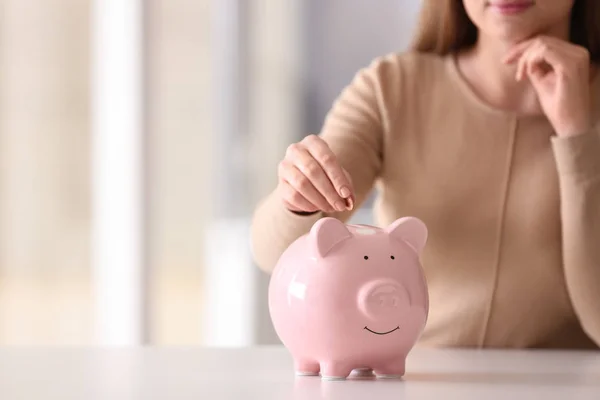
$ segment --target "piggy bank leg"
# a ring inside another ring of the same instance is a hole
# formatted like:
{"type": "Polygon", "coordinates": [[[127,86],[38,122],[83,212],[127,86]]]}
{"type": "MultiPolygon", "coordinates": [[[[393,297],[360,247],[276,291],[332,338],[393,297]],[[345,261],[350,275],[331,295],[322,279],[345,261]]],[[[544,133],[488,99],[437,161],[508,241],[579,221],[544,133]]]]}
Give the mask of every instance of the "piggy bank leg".
{"type": "Polygon", "coordinates": [[[296,375],[301,376],[315,376],[319,375],[320,367],[319,363],[313,361],[299,360],[294,360],[296,375]]]}
{"type": "Polygon", "coordinates": [[[371,378],[375,376],[372,369],[370,368],[364,367],[366,368],[357,368],[352,371],[351,375],[352,377],[361,378],[371,378]]]}
{"type": "Polygon", "coordinates": [[[401,357],[401,359],[383,366],[376,368],[374,371],[378,379],[400,379],[405,373],[405,359],[401,357]]]}
{"type": "Polygon", "coordinates": [[[353,365],[336,362],[329,362],[321,364],[321,375],[323,380],[344,380],[349,376],[353,369],[353,365]]]}

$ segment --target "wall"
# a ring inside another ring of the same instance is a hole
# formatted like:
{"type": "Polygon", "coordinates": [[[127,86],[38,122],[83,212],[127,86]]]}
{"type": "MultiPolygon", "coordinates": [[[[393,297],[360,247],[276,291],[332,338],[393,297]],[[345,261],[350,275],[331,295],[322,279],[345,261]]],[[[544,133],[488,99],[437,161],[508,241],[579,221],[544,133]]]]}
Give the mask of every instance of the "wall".
{"type": "Polygon", "coordinates": [[[370,0],[306,0],[306,16],[304,20],[306,36],[306,70],[305,102],[306,106],[305,131],[311,133],[318,132],[327,112],[340,92],[352,79],[358,69],[368,65],[373,58],[392,52],[403,51],[409,45],[416,22],[416,17],[420,8],[420,0],[378,0],[376,3],[370,0]]]}
{"type": "Polygon", "coordinates": [[[89,149],[89,1],[79,0],[0,0],[0,29],[0,344],[86,343],[89,339],[91,322],[89,243],[90,220],[89,149]]]}
{"type": "MultiPolygon", "coordinates": [[[[90,148],[91,46],[91,0],[0,0],[0,345],[25,344],[93,344],[93,284],[90,266],[91,194],[90,148]]],[[[207,189],[212,172],[212,107],[211,0],[153,0],[146,2],[148,20],[146,93],[149,107],[147,130],[149,156],[148,209],[150,287],[149,301],[152,344],[195,344],[201,341],[200,323],[204,262],[202,241],[211,211],[212,200],[207,189]]]]}
{"type": "Polygon", "coordinates": [[[150,326],[152,344],[160,345],[179,344],[198,344],[201,340],[201,320],[205,265],[203,241],[213,205],[211,185],[215,172],[212,158],[215,134],[213,119],[215,100],[214,96],[212,26],[213,2],[205,0],[154,0],[148,3],[147,90],[148,96],[149,177],[149,207],[148,218],[150,277],[149,305],[152,312],[150,326]]]}

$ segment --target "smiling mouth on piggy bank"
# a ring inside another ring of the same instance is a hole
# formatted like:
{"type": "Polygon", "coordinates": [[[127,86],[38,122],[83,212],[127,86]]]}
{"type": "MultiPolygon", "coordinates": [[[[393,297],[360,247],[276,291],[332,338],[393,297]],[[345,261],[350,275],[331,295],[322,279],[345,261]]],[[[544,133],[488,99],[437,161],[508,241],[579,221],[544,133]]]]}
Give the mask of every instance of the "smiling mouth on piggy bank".
{"type": "Polygon", "coordinates": [[[398,326],[391,330],[386,332],[377,332],[370,329],[366,326],[365,325],[364,329],[374,334],[381,335],[386,335],[391,333],[397,330],[399,330],[399,326],[398,326]]]}

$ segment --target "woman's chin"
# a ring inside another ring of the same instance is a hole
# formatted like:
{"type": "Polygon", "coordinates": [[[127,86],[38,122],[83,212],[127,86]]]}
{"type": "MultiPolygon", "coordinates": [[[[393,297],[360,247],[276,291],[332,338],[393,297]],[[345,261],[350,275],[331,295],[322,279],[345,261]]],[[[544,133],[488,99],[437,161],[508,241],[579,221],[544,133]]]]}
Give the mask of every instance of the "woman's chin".
{"type": "Polygon", "coordinates": [[[489,38],[495,39],[499,41],[507,43],[512,44],[518,43],[536,36],[540,34],[542,30],[532,29],[531,26],[527,27],[517,27],[513,26],[498,26],[493,29],[491,29],[486,32],[486,36],[489,38]]]}

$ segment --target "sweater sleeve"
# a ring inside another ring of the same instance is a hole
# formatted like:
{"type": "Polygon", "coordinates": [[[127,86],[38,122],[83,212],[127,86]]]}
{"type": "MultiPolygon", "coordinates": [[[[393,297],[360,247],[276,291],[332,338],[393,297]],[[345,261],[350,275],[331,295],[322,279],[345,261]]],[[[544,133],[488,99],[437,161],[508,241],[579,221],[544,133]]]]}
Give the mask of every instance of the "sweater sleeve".
{"type": "Polygon", "coordinates": [[[284,250],[295,240],[307,232],[317,220],[325,216],[332,216],[344,221],[348,220],[354,211],[361,206],[368,197],[382,166],[382,156],[383,136],[386,128],[391,99],[394,95],[392,88],[397,88],[397,64],[389,55],[376,60],[356,74],[352,81],[339,95],[328,114],[319,135],[326,141],[342,165],[350,175],[354,186],[355,210],[329,214],[321,212],[307,216],[296,215],[285,208],[278,194],[275,190],[268,194],[258,205],[254,212],[251,230],[251,247],[254,259],[259,268],[268,273],[272,271],[284,250]]]}
{"type": "Polygon", "coordinates": [[[572,303],[584,330],[596,344],[600,345],[600,126],[592,132],[572,137],[553,137],[553,146],[560,184],[563,245],[563,258],[566,282],[572,303]]]}

